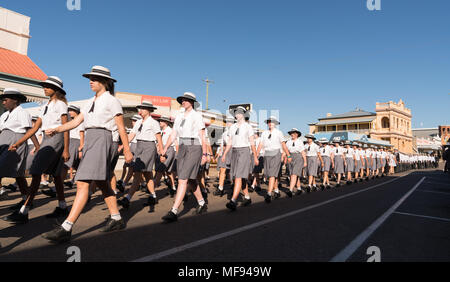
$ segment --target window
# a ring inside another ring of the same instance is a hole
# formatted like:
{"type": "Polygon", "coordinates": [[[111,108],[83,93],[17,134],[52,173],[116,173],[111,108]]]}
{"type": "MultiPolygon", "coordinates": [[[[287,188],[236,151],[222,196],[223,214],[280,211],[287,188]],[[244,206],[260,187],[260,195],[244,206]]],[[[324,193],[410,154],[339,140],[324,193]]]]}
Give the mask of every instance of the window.
{"type": "Polygon", "coordinates": [[[381,121],[382,128],[385,129],[390,128],[390,124],[389,119],[388,117],[383,117],[381,121]]]}

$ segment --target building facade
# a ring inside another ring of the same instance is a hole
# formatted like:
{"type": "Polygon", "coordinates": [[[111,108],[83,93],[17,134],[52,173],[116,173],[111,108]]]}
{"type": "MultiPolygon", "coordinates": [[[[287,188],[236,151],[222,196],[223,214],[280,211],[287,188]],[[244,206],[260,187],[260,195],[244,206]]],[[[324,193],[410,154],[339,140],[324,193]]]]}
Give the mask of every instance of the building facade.
{"type": "Polygon", "coordinates": [[[368,112],[357,108],[353,111],[342,114],[333,115],[330,113],[325,117],[319,118],[319,122],[315,123],[309,124],[311,134],[328,133],[347,132],[365,135],[371,139],[384,141],[400,151],[406,153],[413,153],[413,140],[411,126],[411,110],[405,107],[405,103],[401,100],[397,103],[392,101],[385,103],[376,103],[375,112],[368,112]]]}

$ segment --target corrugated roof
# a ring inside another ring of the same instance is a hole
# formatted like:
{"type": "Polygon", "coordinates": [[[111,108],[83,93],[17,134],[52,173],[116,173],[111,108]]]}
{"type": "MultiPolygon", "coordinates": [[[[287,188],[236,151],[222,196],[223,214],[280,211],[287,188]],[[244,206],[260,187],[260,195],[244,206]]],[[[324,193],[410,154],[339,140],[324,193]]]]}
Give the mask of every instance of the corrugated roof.
{"type": "Polygon", "coordinates": [[[371,117],[354,119],[333,120],[322,120],[315,124],[313,125],[316,125],[321,126],[319,125],[344,124],[358,123],[367,122],[371,122],[377,117],[375,116],[371,117]]]}
{"type": "Polygon", "coordinates": [[[374,116],[376,116],[376,113],[370,112],[365,111],[360,109],[356,109],[356,110],[341,114],[333,115],[329,117],[318,118],[320,119],[318,120],[324,120],[341,118],[354,117],[374,116]]]}
{"type": "Polygon", "coordinates": [[[48,77],[28,56],[17,53],[13,51],[2,48],[0,48],[0,72],[1,72],[27,78],[43,81],[48,77]]]}

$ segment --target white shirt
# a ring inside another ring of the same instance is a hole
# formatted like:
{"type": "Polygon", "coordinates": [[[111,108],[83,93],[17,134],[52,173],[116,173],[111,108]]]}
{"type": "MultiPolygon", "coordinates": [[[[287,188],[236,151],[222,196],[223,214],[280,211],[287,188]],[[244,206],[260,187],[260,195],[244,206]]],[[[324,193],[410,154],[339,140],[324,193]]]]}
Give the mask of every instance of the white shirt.
{"type": "Polygon", "coordinates": [[[150,116],[148,116],[145,121],[141,119],[136,122],[135,125],[132,130],[132,133],[136,134],[135,138],[139,141],[156,141],[156,134],[161,133],[161,131],[159,123],[150,116]]]}
{"type": "Polygon", "coordinates": [[[201,113],[197,112],[192,109],[186,117],[184,110],[176,116],[173,129],[177,132],[177,136],[181,138],[192,138],[196,139],[199,143],[201,142],[199,134],[201,130],[205,129],[205,124],[202,117],[201,113]]]}
{"type": "MultiPolygon", "coordinates": [[[[161,130],[162,140],[163,146],[165,146],[166,145],[169,138],[172,132],[172,128],[168,126],[163,130],[161,130]]],[[[172,142],[171,147],[175,147],[175,142],[172,142]]]]}
{"type": "MultiPolygon", "coordinates": [[[[260,137],[256,137],[255,140],[255,148],[257,149],[262,140],[260,137]]],[[[264,157],[264,148],[262,148],[259,154],[259,157],[264,157]]]]}
{"type": "Polygon", "coordinates": [[[372,157],[373,159],[377,158],[377,151],[374,151],[373,149],[372,153],[372,157]]]}
{"type": "Polygon", "coordinates": [[[360,160],[360,155],[361,157],[359,149],[355,149],[357,150],[354,149],[354,157],[355,155],[356,160],[360,160]]]}
{"type": "Polygon", "coordinates": [[[382,154],[381,151],[376,151],[376,158],[381,158],[382,154]]]}
{"type": "Polygon", "coordinates": [[[333,148],[331,146],[327,145],[320,147],[320,152],[321,156],[326,156],[330,157],[333,150],[333,148]]]}
{"type": "Polygon", "coordinates": [[[300,153],[305,150],[305,147],[304,142],[297,138],[295,141],[291,139],[286,142],[286,145],[290,153],[300,153]]]}
{"type": "Polygon", "coordinates": [[[345,152],[345,148],[344,148],[340,146],[338,147],[333,148],[333,152],[335,156],[343,156],[344,152],[345,152]]]}
{"type": "Polygon", "coordinates": [[[381,154],[381,158],[384,158],[385,159],[387,155],[386,152],[382,151],[381,154]]]}
{"type": "Polygon", "coordinates": [[[123,111],[122,107],[118,99],[111,95],[108,91],[96,98],[92,97],[81,109],[82,114],[83,112],[85,127],[86,129],[93,128],[104,128],[112,132],[117,130],[117,126],[114,119],[117,115],[122,115],[123,111]],[[90,112],[92,106],[95,101],[94,110],[90,112]]]}
{"type": "Polygon", "coordinates": [[[0,118],[0,130],[8,129],[16,133],[20,133],[25,134],[28,129],[32,127],[31,115],[25,110],[20,106],[18,106],[10,112],[6,111],[0,118]]]}
{"type": "Polygon", "coordinates": [[[354,152],[353,148],[346,148],[344,149],[345,157],[348,158],[353,158],[354,152]]]}
{"type": "Polygon", "coordinates": [[[360,160],[363,161],[366,155],[366,152],[361,148],[357,151],[359,152],[360,160]]]}
{"type": "Polygon", "coordinates": [[[252,126],[248,123],[246,121],[239,125],[237,122],[230,127],[229,132],[229,138],[231,139],[231,143],[232,147],[237,148],[251,147],[250,141],[250,137],[254,136],[254,132],[252,126]]]}
{"type": "Polygon", "coordinates": [[[314,142],[310,144],[307,143],[305,146],[306,154],[306,156],[310,157],[313,156],[317,156],[320,149],[320,147],[316,144],[314,142]]]}
{"type": "Polygon", "coordinates": [[[372,150],[368,149],[367,150],[366,148],[365,153],[366,158],[371,158],[372,156],[372,150]]]}
{"type": "Polygon", "coordinates": [[[78,139],[82,138],[80,136],[80,132],[83,131],[83,132],[85,131],[84,122],[82,122],[79,126],[71,130],[70,131],[70,138],[73,139],[78,139]]]}
{"type": "Polygon", "coordinates": [[[40,112],[39,117],[42,121],[42,125],[41,127],[43,131],[47,130],[48,129],[52,129],[62,125],[61,115],[68,115],[68,108],[67,104],[60,100],[53,100],[55,101],[50,101],[47,105],[42,107],[40,112]]]}
{"type": "Polygon", "coordinates": [[[269,151],[279,151],[282,147],[281,143],[285,141],[284,138],[283,134],[279,129],[275,128],[272,131],[268,130],[264,131],[261,136],[262,142],[261,140],[264,149],[266,153],[269,151]],[[269,136],[271,137],[269,140],[269,136]]]}

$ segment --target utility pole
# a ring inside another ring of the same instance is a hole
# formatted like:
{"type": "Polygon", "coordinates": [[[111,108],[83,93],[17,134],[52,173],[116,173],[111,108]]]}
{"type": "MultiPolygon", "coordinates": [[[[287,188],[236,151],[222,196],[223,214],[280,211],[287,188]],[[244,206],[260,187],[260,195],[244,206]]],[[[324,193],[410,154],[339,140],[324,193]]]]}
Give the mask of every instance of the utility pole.
{"type": "Polygon", "coordinates": [[[209,84],[212,83],[214,84],[214,81],[210,80],[207,78],[203,80],[202,81],[206,83],[206,110],[209,110],[208,105],[209,89],[209,84]]]}

